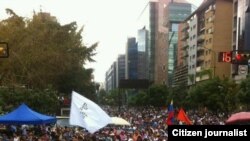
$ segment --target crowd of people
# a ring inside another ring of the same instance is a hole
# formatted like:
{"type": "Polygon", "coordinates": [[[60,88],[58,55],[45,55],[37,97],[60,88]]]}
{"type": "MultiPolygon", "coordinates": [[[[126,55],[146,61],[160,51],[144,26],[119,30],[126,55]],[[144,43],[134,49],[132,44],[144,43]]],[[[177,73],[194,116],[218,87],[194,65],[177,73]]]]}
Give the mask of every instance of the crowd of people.
{"type": "MultiPolygon", "coordinates": [[[[109,115],[114,116],[121,117],[127,120],[131,124],[130,126],[124,125],[112,125],[110,124],[91,135],[86,129],[80,127],[66,126],[50,125],[28,126],[16,126],[12,125],[5,128],[1,130],[0,141],[167,141],[168,137],[168,125],[166,124],[166,120],[168,116],[168,112],[166,108],[143,107],[137,108],[132,108],[120,107],[122,108],[105,107],[104,109],[109,115]]],[[[187,114],[190,119],[194,125],[212,125],[223,125],[226,118],[227,118],[223,113],[217,114],[213,114],[207,111],[206,112],[198,111],[188,111],[187,114]]],[[[180,121],[175,120],[173,124],[186,124],[180,121]]]]}

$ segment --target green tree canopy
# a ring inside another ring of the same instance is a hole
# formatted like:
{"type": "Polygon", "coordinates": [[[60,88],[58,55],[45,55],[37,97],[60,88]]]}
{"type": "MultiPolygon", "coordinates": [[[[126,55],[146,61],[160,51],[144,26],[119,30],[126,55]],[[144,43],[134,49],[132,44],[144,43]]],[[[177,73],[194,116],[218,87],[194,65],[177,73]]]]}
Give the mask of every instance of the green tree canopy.
{"type": "Polygon", "coordinates": [[[10,9],[6,9],[9,16],[7,19],[0,21],[0,40],[8,43],[10,54],[9,58],[0,60],[1,85],[8,86],[26,86],[33,89],[35,88],[44,89],[51,85],[55,89],[62,93],[69,93],[73,90],[89,95],[94,92],[95,85],[92,81],[92,77],[93,69],[86,69],[84,66],[87,61],[93,62],[94,61],[93,57],[98,43],[87,46],[83,43],[82,33],[83,31],[83,27],[79,29],[76,22],[73,22],[65,25],[61,25],[54,16],[52,16],[48,13],[41,12],[37,13],[34,12],[32,18],[25,18],[17,15],[10,9]]]}
{"type": "Polygon", "coordinates": [[[245,110],[249,110],[250,108],[250,77],[246,77],[248,78],[246,79],[245,80],[241,82],[240,86],[239,95],[239,99],[241,103],[241,105],[244,109],[245,110]]]}

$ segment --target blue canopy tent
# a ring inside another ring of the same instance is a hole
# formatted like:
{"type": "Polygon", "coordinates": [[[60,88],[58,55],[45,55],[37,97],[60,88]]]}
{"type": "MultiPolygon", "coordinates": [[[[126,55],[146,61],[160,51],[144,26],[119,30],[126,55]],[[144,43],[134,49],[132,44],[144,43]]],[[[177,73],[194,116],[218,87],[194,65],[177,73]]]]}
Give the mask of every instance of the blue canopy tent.
{"type": "Polygon", "coordinates": [[[21,104],[18,108],[7,114],[2,116],[0,116],[0,123],[3,124],[20,124],[18,125],[25,124],[31,124],[35,125],[40,124],[45,124],[56,123],[56,117],[55,117],[44,115],[34,111],[31,109],[25,104],[21,104]]]}

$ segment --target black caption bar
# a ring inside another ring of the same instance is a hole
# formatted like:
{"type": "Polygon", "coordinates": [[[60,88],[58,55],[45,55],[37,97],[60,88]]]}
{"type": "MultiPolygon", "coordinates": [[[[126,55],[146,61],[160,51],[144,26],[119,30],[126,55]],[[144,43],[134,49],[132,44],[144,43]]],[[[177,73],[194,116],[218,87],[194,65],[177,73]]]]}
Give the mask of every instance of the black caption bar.
{"type": "Polygon", "coordinates": [[[211,141],[215,139],[215,138],[228,139],[234,138],[235,139],[246,140],[250,140],[250,125],[170,125],[168,128],[168,141],[177,141],[183,139],[187,139],[203,141],[211,141]]]}

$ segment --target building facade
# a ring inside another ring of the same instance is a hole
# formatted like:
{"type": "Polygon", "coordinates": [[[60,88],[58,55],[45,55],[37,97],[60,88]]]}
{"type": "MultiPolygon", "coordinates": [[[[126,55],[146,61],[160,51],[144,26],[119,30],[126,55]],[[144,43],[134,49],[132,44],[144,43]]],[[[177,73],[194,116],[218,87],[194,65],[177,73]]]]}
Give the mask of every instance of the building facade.
{"type": "Polygon", "coordinates": [[[218,62],[218,58],[219,52],[230,52],[231,50],[232,38],[231,34],[232,30],[232,22],[233,12],[228,11],[232,11],[233,5],[232,0],[211,0],[207,1],[204,1],[199,8],[188,17],[185,21],[186,27],[184,27],[182,32],[184,44],[188,44],[188,85],[192,85],[201,81],[216,77],[224,78],[226,77],[230,77],[231,71],[231,64],[223,62],[218,62]]]}
{"type": "Polygon", "coordinates": [[[149,65],[147,56],[148,52],[148,31],[144,28],[139,30],[138,31],[137,39],[138,53],[138,60],[137,69],[138,75],[138,79],[148,79],[149,77],[149,65]]]}
{"type": "Polygon", "coordinates": [[[117,72],[116,67],[116,62],[114,62],[106,73],[105,76],[105,89],[107,92],[116,88],[116,70],[117,72]]]}
{"type": "Polygon", "coordinates": [[[147,54],[149,66],[148,72],[149,78],[149,80],[155,84],[166,84],[167,86],[167,59],[168,31],[167,27],[165,25],[165,18],[164,18],[166,14],[165,12],[165,8],[169,3],[174,2],[180,3],[187,2],[184,0],[159,0],[155,1],[150,1],[145,7],[139,17],[139,20],[140,28],[145,27],[146,30],[148,30],[148,54],[147,54]]]}
{"type": "MultiPolygon", "coordinates": [[[[233,58],[236,54],[238,50],[241,51],[243,51],[247,53],[250,53],[250,25],[250,4],[249,0],[233,0],[233,17],[232,44],[232,50],[234,50],[233,55],[232,54],[233,58]]],[[[239,83],[244,79],[246,78],[248,74],[250,69],[249,66],[246,66],[248,70],[248,72],[246,73],[239,73],[240,71],[240,67],[244,67],[237,64],[233,64],[232,67],[232,76],[234,80],[238,83],[239,83]]]]}
{"type": "Polygon", "coordinates": [[[126,79],[137,79],[138,77],[138,72],[137,68],[138,64],[138,51],[137,46],[136,39],[135,37],[131,37],[127,39],[126,52],[125,61],[126,59],[126,70],[125,75],[126,79]]]}
{"type": "Polygon", "coordinates": [[[188,3],[178,3],[173,1],[171,2],[170,2],[166,8],[166,25],[168,29],[168,36],[167,41],[168,39],[167,54],[167,71],[168,81],[168,85],[171,86],[174,84],[174,75],[175,69],[177,66],[177,60],[178,42],[178,30],[179,24],[187,18],[192,12],[192,5],[188,3]]]}
{"type": "Polygon", "coordinates": [[[119,83],[120,79],[125,79],[125,72],[126,68],[125,61],[125,55],[123,54],[124,55],[119,55],[117,60],[116,67],[117,68],[116,75],[116,88],[119,88],[119,83]]]}
{"type": "Polygon", "coordinates": [[[156,39],[157,25],[157,13],[158,15],[157,8],[158,2],[149,2],[149,4],[146,11],[144,11],[149,13],[147,13],[148,17],[146,17],[150,20],[148,20],[149,28],[148,26],[149,34],[149,50],[148,54],[149,66],[149,80],[154,82],[155,78],[155,55],[156,39]]]}

